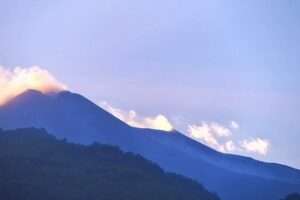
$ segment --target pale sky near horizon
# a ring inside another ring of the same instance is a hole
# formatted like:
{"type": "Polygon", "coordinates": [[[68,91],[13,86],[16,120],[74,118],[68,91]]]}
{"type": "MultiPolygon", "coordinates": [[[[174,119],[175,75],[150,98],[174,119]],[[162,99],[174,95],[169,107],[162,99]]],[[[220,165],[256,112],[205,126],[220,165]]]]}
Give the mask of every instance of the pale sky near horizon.
{"type": "Polygon", "coordinates": [[[201,133],[216,132],[211,134],[221,143],[233,141],[237,149],[243,142],[258,139],[270,142],[266,154],[262,155],[252,152],[232,152],[271,162],[277,162],[300,168],[300,78],[300,1],[293,0],[285,1],[273,0],[218,1],[212,0],[208,1],[194,0],[189,1],[173,0],[89,0],[85,1],[57,0],[50,1],[34,0],[0,0],[0,65],[11,70],[18,65],[25,68],[36,65],[48,70],[58,80],[66,85],[73,91],[81,94],[96,102],[106,101],[113,107],[121,109],[125,113],[132,110],[142,116],[155,116],[159,114],[166,116],[175,128],[187,134],[190,127],[200,127],[201,133]],[[230,131],[230,136],[222,135],[222,131],[215,131],[216,127],[223,127],[230,131]],[[238,128],[229,127],[232,120],[238,124],[238,128]]]}

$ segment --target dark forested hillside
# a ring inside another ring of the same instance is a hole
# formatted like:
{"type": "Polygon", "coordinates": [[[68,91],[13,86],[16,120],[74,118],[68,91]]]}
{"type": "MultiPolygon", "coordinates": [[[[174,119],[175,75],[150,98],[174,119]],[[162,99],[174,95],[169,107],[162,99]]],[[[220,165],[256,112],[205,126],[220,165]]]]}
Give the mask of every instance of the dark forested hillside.
{"type": "Polygon", "coordinates": [[[130,153],[124,153],[116,147],[94,143],[94,144],[87,146],[69,143],[65,140],[57,140],[54,136],[50,135],[44,130],[32,129],[20,129],[13,131],[4,131],[0,130],[0,199],[11,200],[103,200],[195,200],[217,200],[216,195],[210,193],[203,188],[201,184],[178,175],[164,172],[159,166],[148,161],[141,156],[130,153]]]}
{"type": "Polygon", "coordinates": [[[300,200],[300,194],[296,193],[292,193],[294,194],[291,194],[287,196],[283,199],[280,200],[300,200]]]}

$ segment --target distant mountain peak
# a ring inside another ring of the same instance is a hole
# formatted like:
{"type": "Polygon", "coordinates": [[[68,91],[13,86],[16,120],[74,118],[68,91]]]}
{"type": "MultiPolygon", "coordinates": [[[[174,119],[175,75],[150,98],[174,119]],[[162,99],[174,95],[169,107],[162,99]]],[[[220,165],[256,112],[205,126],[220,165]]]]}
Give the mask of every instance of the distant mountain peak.
{"type": "Polygon", "coordinates": [[[27,100],[31,100],[29,99],[35,100],[39,98],[53,97],[61,95],[72,95],[76,94],[66,90],[61,91],[57,91],[45,92],[47,93],[34,89],[28,89],[23,92],[17,95],[5,103],[5,104],[9,104],[13,102],[23,100],[21,101],[27,100]]]}
{"type": "Polygon", "coordinates": [[[31,95],[38,94],[42,94],[42,92],[38,90],[34,89],[28,89],[21,93],[22,94],[26,94],[31,95]]]}
{"type": "Polygon", "coordinates": [[[34,89],[29,89],[19,94],[7,101],[2,105],[0,107],[5,107],[5,106],[13,104],[18,103],[25,101],[27,101],[31,99],[34,100],[40,98],[44,96],[46,96],[46,95],[39,91],[34,89]]]}
{"type": "Polygon", "coordinates": [[[26,95],[30,96],[33,95],[46,95],[50,96],[60,94],[75,94],[67,90],[57,91],[42,92],[42,91],[34,89],[28,89],[23,92],[17,95],[16,97],[26,95]]]}

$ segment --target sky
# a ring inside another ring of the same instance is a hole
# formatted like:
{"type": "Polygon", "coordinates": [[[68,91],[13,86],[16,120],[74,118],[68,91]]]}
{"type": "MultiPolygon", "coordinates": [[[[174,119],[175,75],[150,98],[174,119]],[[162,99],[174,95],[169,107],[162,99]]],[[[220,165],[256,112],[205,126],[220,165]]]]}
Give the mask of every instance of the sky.
{"type": "Polygon", "coordinates": [[[15,76],[28,76],[23,73],[42,73],[57,85],[57,82],[72,91],[84,95],[131,125],[140,127],[161,128],[157,124],[164,124],[163,129],[174,128],[191,137],[220,151],[250,156],[263,161],[281,163],[300,168],[300,128],[299,124],[300,114],[300,40],[300,2],[295,0],[282,1],[272,0],[219,1],[213,0],[206,1],[196,0],[187,1],[177,0],[88,0],[84,1],[68,0],[0,0],[0,64],[6,75],[0,74],[5,81],[16,83],[18,79],[10,80],[15,76]],[[17,67],[21,71],[21,75],[13,71],[17,67]]]}

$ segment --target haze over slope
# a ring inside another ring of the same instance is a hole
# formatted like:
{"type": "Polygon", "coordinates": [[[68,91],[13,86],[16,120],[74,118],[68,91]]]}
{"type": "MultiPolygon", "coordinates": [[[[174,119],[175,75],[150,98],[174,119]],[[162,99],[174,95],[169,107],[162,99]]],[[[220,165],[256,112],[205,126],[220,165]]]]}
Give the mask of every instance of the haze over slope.
{"type": "Polygon", "coordinates": [[[18,96],[0,108],[0,127],[7,129],[12,129],[24,127],[44,127],[51,133],[55,134],[59,138],[66,138],[73,142],[85,144],[89,144],[95,141],[119,146],[124,150],[128,150],[138,153],[162,166],[166,170],[182,174],[197,180],[202,183],[211,191],[216,191],[223,200],[254,200],[277,199],[288,194],[296,191],[300,191],[300,174],[299,170],[276,164],[270,164],[261,162],[245,157],[223,154],[211,149],[206,146],[194,141],[180,133],[176,131],[167,132],[155,130],[134,128],[129,126],[80,95],[68,92],[62,92],[50,95],[46,95],[34,90],[29,90],[18,96]]]}

